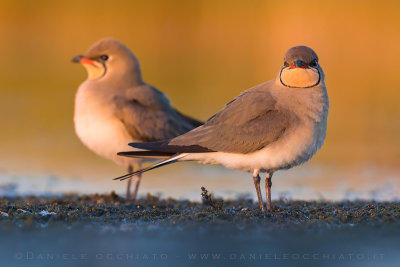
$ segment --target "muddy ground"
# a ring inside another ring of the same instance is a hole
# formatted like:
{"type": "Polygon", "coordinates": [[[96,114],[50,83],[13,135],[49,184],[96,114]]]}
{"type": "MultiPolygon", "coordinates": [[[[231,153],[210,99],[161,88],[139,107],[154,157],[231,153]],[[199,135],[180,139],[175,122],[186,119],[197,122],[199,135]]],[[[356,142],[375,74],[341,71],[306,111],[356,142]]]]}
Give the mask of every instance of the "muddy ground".
{"type": "Polygon", "coordinates": [[[58,197],[48,197],[0,198],[0,266],[92,266],[175,266],[179,265],[216,266],[234,266],[238,265],[261,266],[391,266],[400,262],[400,202],[368,202],[364,201],[344,202],[310,201],[291,201],[283,200],[273,201],[272,212],[265,214],[259,211],[257,203],[247,199],[225,200],[213,199],[211,195],[203,194],[203,203],[160,198],[150,195],[134,203],[113,193],[106,195],[66,195],[58,197]]]}

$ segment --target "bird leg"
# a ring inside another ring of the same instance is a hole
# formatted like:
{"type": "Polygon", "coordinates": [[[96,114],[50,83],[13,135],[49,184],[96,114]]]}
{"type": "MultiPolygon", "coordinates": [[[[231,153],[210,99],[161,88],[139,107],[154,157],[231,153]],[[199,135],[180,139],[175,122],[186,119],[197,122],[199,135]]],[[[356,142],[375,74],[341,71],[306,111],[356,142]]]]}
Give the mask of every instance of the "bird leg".
{"type": "Polygon", "coordinates": [[[268,170],[267,175],[265,181],[265,185],[267,201],[267,211],[270,212],[271,210],[271,196],[272,178],[273,172],[269,171],[268,170]]]}
{"type": "MultiPolygon", "coordinates": [[[[129,200],[130,200],[131,196],[130,191],[131,186],[132,178],[129,178],[127,184],[126,199],[129,200]]],[[[127,171],[128,173],[132,173],[133,172],[133,168],[132,165],[129,165],[127,171]]]]}
{"type": "MultiPolygon", "coordinates": [[[[139,187],[141,180],[142,173],[141,175],[141,173],[135,176],[135,188],[133,193],[132,198],[134,201],[136,200],[139,187]]],[[[141,168],[141,163],[137,163],[139,164],[135,164],[135,166],[136,170],[140,170],[141,168]]]]}
{"type": "Polygon", "coordinates": [[[254,170],[253,175],[253,179],[254,183],[257,193],[259,205],[261,211],[264,212],[264,209],[262,197],[260,187],[260,180],[261,180],[259,175],[259,171],[258,170],[254,170]]]}

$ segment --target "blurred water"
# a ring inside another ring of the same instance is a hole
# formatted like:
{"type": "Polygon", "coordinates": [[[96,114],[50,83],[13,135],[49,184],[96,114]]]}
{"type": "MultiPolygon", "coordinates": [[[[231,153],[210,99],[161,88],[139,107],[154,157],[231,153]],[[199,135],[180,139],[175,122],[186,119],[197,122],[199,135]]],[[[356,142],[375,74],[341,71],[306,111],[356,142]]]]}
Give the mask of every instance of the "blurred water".
{"type": "MultiPolygon", "coordinates": [[[[273,178],[272,198],[312,200],[348,200],[363,199],[381,201],[391,201],[400,199],[400,175],[398,171],[381,168],[377,166],[354,166],[350,167],[336,166],[328,166],[311,164],[302,166],[286,171],[277,172],[273,178]]],[[[139,195],[144,196],[148,193],[180,199],[187,199],[199,201],[201,197],[200,187],[204,186],[216,196],[226,198],[246,197],[256,200],[256,196],[251,175],[247,173],[228,170],[221,167],[179,163],[174,166],[170,166],[147,173],[143,177],[139,195]]],[[[74,192],[79,193],[109,193],[112,189],[124,196],[126,183],[112,180],[113,176],[102,176],[98,178],[58,176],[52,175],[39,175],[37,176],[0,174],[0,196],[31,195],[56,195],[74,192]]],[[[115,177],[122,173],[115,173],[115,177]]]]}

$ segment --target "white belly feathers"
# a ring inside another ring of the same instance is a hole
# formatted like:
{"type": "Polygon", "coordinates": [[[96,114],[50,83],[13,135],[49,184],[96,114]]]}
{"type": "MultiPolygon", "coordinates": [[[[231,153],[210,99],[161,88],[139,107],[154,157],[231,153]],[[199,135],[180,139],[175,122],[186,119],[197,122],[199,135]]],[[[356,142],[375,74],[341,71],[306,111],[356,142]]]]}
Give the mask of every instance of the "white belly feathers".
{"type": "Polygon", "coordinates": [[[315,153],[317,149],[316,144],[313,138],[314,136],[313,127],[300,127],[284,136],[278,141],[258,151],[248,154],[241,154],[220,152],[210,153],[189,154],[181,160],[196,160],[201,163],[210,164],[221,164],[226,167],[249,172],[253,172],[256,168],[262,171],[271,170],[275,170],[289,168],[302,163],[310,159],[315,153]]]}
{"type": "Polygon", "coordinates": [[[75,100],[75,111],[74,118],[75,130],[79,138],[86,146],[97,154],[105,158],[112,160],[118,164],[126,166],[138,160],[130,158],[122,157],[115,155],[121,151],[132,150],[132,148],[127,144],[134,141],[127,131],[124,125],[120,120],[113,116],[113,110],[108,105],[104,105],[93,95],[91,91],[87,90],[81,86],[78,91],[75,100]]]}

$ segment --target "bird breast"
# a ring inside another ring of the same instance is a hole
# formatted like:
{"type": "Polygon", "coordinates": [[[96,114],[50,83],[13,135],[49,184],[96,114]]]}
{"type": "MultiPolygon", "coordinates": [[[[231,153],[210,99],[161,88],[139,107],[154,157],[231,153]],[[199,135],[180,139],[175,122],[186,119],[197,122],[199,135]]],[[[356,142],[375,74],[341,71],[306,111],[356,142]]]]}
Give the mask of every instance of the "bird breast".
{"type": "Polygon", "coordinates": [[[108,103],[106,98],[91,90],[83,84],[78,90],[75,100],[75,109],[74,118],[75,130],[80,140],[91,150],[102,157],[112,160],[118,164],[128,166],[134,159],[116,156],[117,152],[122,151],[131,150],[132,148],[128,146],[128,143],[134,141],[127,131],[123,123],[117,118],[113,116],[113,107],[108,103]]]}

